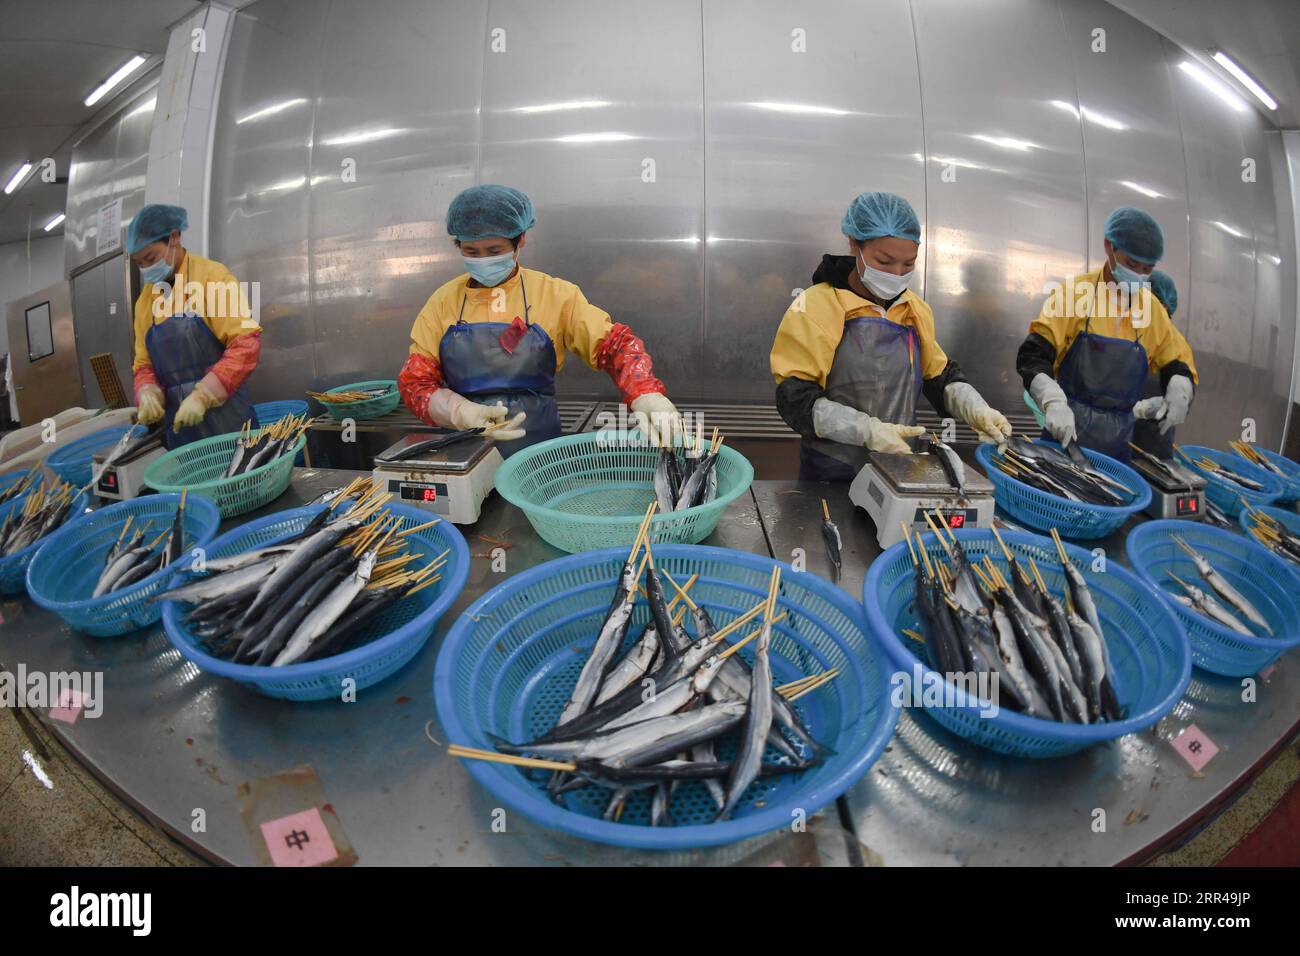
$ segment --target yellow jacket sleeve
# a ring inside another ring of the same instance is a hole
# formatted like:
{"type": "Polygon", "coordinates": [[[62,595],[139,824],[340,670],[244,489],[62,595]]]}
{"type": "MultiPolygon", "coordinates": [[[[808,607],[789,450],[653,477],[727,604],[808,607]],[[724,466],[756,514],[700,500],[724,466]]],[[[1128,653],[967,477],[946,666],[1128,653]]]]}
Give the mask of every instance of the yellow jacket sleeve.
{"type": "Polygon", "coordinates": [[[907,298],[912,308],[913,322],[919,339],[922,379],[934,379],[943,373],[948,364],[948,357],[937,341],[933,312],[929,305],[909,291],[907,298]]]}
{"type": "Polygon", "coordinates": [[[1187,366],[1195,383],[1200,384],[1192,351],[1185,338],[1174,324],[1163,304],[1153,295],[1147,293],[1147,305],[1151,312],[1151,325],[1140,337],[1148,351],[1149,365],[1152,372],[1158,372],[1171,362],[1180,361],[1187,366]]]}
{"type": "Polygon", "coordinates": [[[557,285],[562,297],[560,332],[564,349],[576,353],[593,370],[597,369],[597,355],[600,344],[610,332],[612,325],[611,317],[603,310],[589,303],[579,287],[566,281],[552,279],[557,285]]]}
{"type": "Polygon", "coordinates": [[[789,377],[817,383],[823,389],[841,338],[844,326],[844,312],[830,284],[820,283],[808,289],[788,308],[780,323],[771,349],[770,369],[778,385],[789,377]]]}
{"type": "Polygon", "coordinates": [[[151,367],[152,363],[146,347],[146,335],[152,324],[152,317],[151,313],[153,298],[151,285],[145,287],[136,301],[134,308],[133,326],[134,332],[134,357],[132,367],[133,372],[144,367],[151,367]]]}
{"type": "Polygon", "coordinates": [[[201,307],[192,310],[204,317],[206,323],[223,346],[239,336],[261,331],[259,325],[253,320],[248,303],[238,282],[225,266],[218,262],[204,260],[195,264],[194,275],[187,277],[187,281],[192,280],[198,283],[195,293],[201,286],[205,299],[201,307]]]}
{"type": "Polygon", "coordinates": [[[447,297],[444,293],[444,288],[440,288],[431,295],[417,316],[411,331],[411,344],[408,352],[432,359],[438,359],[441,340],[447,326],[445,319],[445,302],[447,297]]]}

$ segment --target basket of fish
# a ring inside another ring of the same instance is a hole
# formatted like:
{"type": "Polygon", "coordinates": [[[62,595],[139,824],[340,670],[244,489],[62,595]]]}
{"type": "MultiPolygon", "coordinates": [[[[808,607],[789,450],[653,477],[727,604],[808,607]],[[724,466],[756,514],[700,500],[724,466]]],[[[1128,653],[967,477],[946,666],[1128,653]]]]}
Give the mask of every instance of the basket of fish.
{"type": "Polygon", "coordinates": [[[1276,502],[1284,493],[1283,480],[1268,470],[1236,454],[1198,445],[1174,446],[1180,461],[1207,478],[1206,497],[1230,518],[1238,518],[1244,505],[1258,507],[1276,502]]]}
{"type": "Polygon", "coordinates": [[[17,470],[0,476],[0,505],[24,497],[35,484],[40,477],[39,468],[17,470]]]}
{"type": "Polygon", "coordinates": [[[339,699],[350,678],[356,691],[385,679],[411,661],[431,636],[438,620],[460,593],[468,574],[469,556],[465,540],[452,524],[413,507],[395,504],[362,479],[361,498],[352,502],[352,491],[332,497],[332,503],[288,510],[248,522],[211,542],[202,559],[174,577],[160,597],[165,633],[178,650],[201,670],[239,682],[268,696],[297,701],[339,699]]]}
{"type": "Polygon", "coordinates": [[[561,550],[571,553],[632,543],[648,502],[657,501],[660,507],[652,522],[650,536],[653,543],[698,543],[711,534],[726,508],[752,485],[754,471],[748,460],[716,437],[707,444],[699,434],[691,441],[679,441],[673,449],[654,447],[638,432],[600,431],[551,439],[526,448],[509,457],[495,474],[496,488],[503,498],[522,510],[540,537],[561,550]]]}
{"type": "Polygon", "coordinates": [[[58,480],[48,483],[33,469],[37,479],[28,483],[24,491],[0,505],[0,594],[16,594],[24,591],[28,565],[48,536],[84,511],[89,502],[89,493],[58,480]]]}
{"type": "Polygon", "coordinates": [[[1283,492],[1276,500],[1277,504],[1286,505],[1300,502],[1300,464],[1278,453],[1241,441],[1232,441],[1229,445],[1240,457],[1274,475],[1283,484],[1283,492]]]}
{"type": "Polygon", "coordinates": [[[622,547],[567,556],[517,574],[479,598],[457,621],[438,652],[433,694],[441,724],[472,776],[498,799],[544,826],[602,843],[645,849],[673,850],[722,845],[789,825],[795,810],[811,813],[833,801],[868,770],[894,732],[898,714],[888,698],[888,662],[864,631],[860,607],[821,578],[759,556],[706,546],[648,546],[640,559],[622,547]]]}
{"type": "Polygon", "coordinates": [[[126,434],[130,433],[132,439],[144,436],[148,430],[145,426],[136,424],[111,427],[80,438],[52,451],[45,459],[45,465],[66,483],[78,487],[90,484],[92,473],[92,459],[94,454],[117,445],[126,434]]]}
{"type": "Polygon", "coordinates": [[[207,544],[219,527],[220,516],[215,506],[201,497],[188,500],[185,494],[148,495],[108,506],[71,521],[47,539],[27,568],[27,591],[35,602],[61,616],[75,630],[95,636],[118,636],[159,621],[161,607],[151,599],[160,591],[184,555],[207,544]]]}
{"type": "Polygon", "coordinates": [[[1130,564],[1177,614],[1186,629],[1194,662],[1200,668],[1221,675],[1239,677],[1255,674],[1289,648],[1300,644],[1300,605],[1297,601],[1295,581],[1287,562],[1261,548],[1253,539],[1229,530],[1174,519],[1148,522],[1132,530],[1125,545],[1130,564]]]}
{"type": "Polygon", "coordinates": [[[907,681],[904,694],[950,731],[998,753],[1035,759],[1061,756],[1150,727],[1175,706],[1189,683],[1192,663],[1186,637],[1178,619],[1136,575],[1113,563],[1100,572],[1093,570],[1093,554],[1059,539],[996,529],[950,530],[941,517],[931,533],[908,536],[873,561],[863,586],[867,622],[907,681]]]}
{"type": "Polygon", "coordinates": [[[1054,528],[1067,538],[1093,539],[1107,536],[1151,502],[1151,487],[1135,470],[1114,459],[1072,443],[1064,451],[1054,442],[1013,437],[1001,452],[990,444],[981,444],[975,454],[982,468],[993,484],[996,503],[1014,520],[1044,532],[1054,528]]]}
{"type": "Polygon", "coordinates": [[[312,391],[307,394],[322,405],[330,416],[341,422],[345,419],[362,420],[378,418],[394,410],[401,401],[396,380],[371,380],[333,387],[323,392],[312,391]]]}
{"type": "Polygon", "coordinates": [[[305,447],[307,422],[304,416],[287,416],[256,430],[246,425],[240,432],[206,438],[177,448],[155,460],[145,472],[144,482],[161,493],[187,491],[211,500],[224,518],[234,517],[268,504],[285,491],[291,481],[294,458],[305,447]]]}
{"type": "MultiPolygon", "coordinates": [[[[300,417],[309,415],[311,409],[305,400],[296,399],[290,399],[257,403],[253,408],[260,424],[273,422],[286,416],[300,417]]],[[[294,458],[294,466],[303,466],[305,461],[304,453],[300,451],[294,458]]]]}
{"type": "Polygon", "coordinates": [[[1287,564],[1295,575],[1300,578],[1300,514],[1286,509],[1268,506],[1243,508],[1239,520],[1240,526],[1262,546],[1287,564]]]}

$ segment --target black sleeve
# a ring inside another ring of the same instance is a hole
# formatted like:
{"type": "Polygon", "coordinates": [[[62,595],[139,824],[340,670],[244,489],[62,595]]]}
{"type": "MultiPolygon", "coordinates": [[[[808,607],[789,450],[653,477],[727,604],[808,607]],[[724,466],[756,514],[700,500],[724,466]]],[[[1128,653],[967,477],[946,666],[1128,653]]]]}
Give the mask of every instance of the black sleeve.
{"type": "Polygon", "coordinates": [[[1016,361],[1016,368],[1022,379],[1026,391],[1037,374],[1044,373],[1053,378],[1056,355],[1056,348],[1046,339],[1037,333],[1031,332],[1019,348],[1016,361]]]}
{"type": "Polygon", "coordinates": [[[776,407],[783,420],[794,430],[804,437],[812,438],[816,436],[813,425],[813,406],[817,399],[825,396],[825,390],[815,383],[792,377],[781,382],[776,388],[776,407]]]}
{"type": "Polygon", "coordinates": [[[944,394],[947,385],[956,382],[966,382],[965,377],[956,361],[949,359],[942,372],[938,375],[930,379],[925,379],[922,384],[922,393],[941,418],[953,417],[947,409],[944,394]]]}
{"type": "Polygon", "coordinates": [[[1180,360],[1173,360],[1162,367],[1159,371],[1162,393],[1167,389],[1170,379],[1175,375],[1182,375],[1193,382],[1193,389],[1195,394],[1195,381],[1188,365],[1180,360]]]}

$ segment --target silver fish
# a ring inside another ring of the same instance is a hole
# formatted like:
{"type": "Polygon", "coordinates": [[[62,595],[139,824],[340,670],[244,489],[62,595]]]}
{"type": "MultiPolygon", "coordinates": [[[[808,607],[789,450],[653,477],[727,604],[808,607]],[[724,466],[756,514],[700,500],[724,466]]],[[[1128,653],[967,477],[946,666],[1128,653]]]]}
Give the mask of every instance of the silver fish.
{"type": "Polygon", "coordinates": [[[1216,592],[1249,621],[1265,631],[1269,636],[1273,634],[1271,627],[1261,613],[1197,551],[1182,538],[1176,535],[1172,538],[1192,560],[1201,576],[1216,592]]]}
{"type": "Polygon", "coordinates": [[[561,726],[586,712],[596,697],[603,679],[618,649],[622,644],[632,616],[633,602],[629,599],[636,591],[636,570],[630,561],[624,564],[619,586],[596,641],[582,669],[569,700],[565,705],[556,726],[561,726]]]}
{"type": "Polygon", "coordinates": [[[274,659],[271,666],[287,666],[306,653],[312,642],[326,631],[334,621],[342,614],[366,586],[377,559],[377,550],[371,550],[364,555],[355,572],[332,590],[326,598],[314,608],[302,622],[279,655],[274,659]]]}
{"type": "Polygon", "coordinates": [[[758,775],[768,735],[772,727],[774,691],[771,678],[770,650],[772,635],[771,621],[766,621],[759,636],[751,672],[751,689],[739,747],[728,779],[726,800],[717,818],[721,820],[729,819],[741,797],[758,775]]]}

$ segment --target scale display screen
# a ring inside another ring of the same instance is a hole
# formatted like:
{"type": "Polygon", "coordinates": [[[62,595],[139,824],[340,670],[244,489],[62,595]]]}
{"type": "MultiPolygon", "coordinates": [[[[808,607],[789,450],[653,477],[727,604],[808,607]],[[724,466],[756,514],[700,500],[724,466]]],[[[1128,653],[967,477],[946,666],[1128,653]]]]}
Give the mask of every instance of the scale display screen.
{"type": "Polygon", "coordinates": [[[118,491],[118,481],[115,469],[106,469],[97,483],[97,490],[105,492],[114,493],[118,491]]]}
{"type": "Polygon", "coordinates": [[[928,527],[925,518],[927,513],[933,517],[937,510],[941,512],[949,527],[955,530],[978,523],[977,509],[935,509],[917,508],[914,515],[913,523],[920,527],[928,527]]]}
{"type": "Polygon", "coordinates": [[[429,503],[437,502],[439,498],[447,496],[447,486],[442,483],[413,483],[392,481],[389,485],[389,491],[398,491],[401,500],[429,503]]]}
{"type": "Polygon", "coordinates": [[[1184,516],[1195,515],[1199,513],[1199,495],[1179,495],[1175,497],[1175,512],[1176,516],[1184,516]]]}

